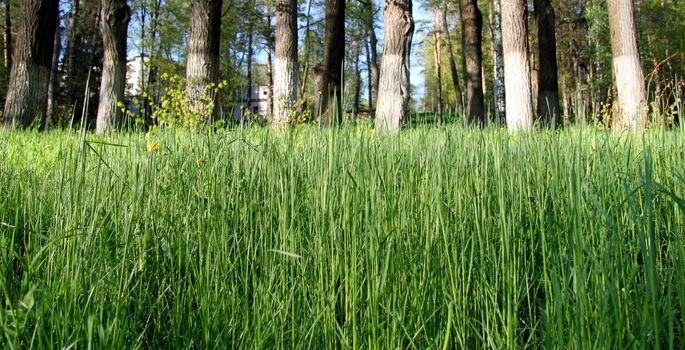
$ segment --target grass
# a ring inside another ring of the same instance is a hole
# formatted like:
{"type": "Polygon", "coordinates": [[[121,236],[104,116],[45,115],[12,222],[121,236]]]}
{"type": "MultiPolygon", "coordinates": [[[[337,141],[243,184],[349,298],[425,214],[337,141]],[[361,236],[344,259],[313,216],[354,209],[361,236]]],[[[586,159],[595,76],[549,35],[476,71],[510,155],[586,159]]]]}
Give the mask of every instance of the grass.
{"type": "Polygon", "coordinates": [[[375,135],[363,126],[324,131],[308,127],[282,132],[248,128],[213,132],[159,131],[153,134],[123,134],[104,137],[63,132],[0,133],[0,291],[2,298],[0,348],[356,348],[360,349],[425,348],[683,348],[685,303],[685,134],[681,131],[652,131],[641,137],[581,128],[516,134],[494,129],[474,130],[452,125],[442,129],[419,127],[394,136],[375,135]]]}

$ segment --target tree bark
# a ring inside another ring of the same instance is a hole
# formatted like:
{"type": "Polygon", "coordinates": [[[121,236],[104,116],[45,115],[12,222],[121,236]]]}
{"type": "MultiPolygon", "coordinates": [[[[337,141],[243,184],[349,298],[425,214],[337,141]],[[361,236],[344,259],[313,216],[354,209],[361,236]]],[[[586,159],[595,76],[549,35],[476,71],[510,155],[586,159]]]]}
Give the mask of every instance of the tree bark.
{"type": "Polygon", "coordinates": [[[297,100],[298,76],[298,43],[297,20],[297,0],[278,0],[276,3],[276,34],[275,47],[276,55],[274,67],[274,114],[271,121],[271,126],[277,128],[286,126],[289,123],[293,122],[291,115],[294,111],[297,100]]]}
{"type": "Polygon", "coordinates": [[[449,26],[447,20],[447,2],[445,1],[443,2],[442,19],[442,25],[445,36],[445,40],[447,48],[448,54],[448,60],[451,76],[452,81],[455,91],[455,96],[457,107],[457,109],[462,110],[463,108],[463,100],[462,91],[459,82],[458,73],[452,47],[451,38],[449,30],[449,26]]]}
{"type": "Polygon", "coordinates": [[[323,61],[316,67],[317,85],[316,91],[318,104],[317,109],[319,116],[319,121],[321,126],[325,126],[342,123],[342,81],[342,69],[345,52],[345,0],[326,0],[324,51],[323,61]]]}
{"type": "Polygon", "coordinates": [[[493,43],[494,73],[493,90],[495,118],[498,122],[504,123],[506,111],[505,96],[504,56],[503,49],[501,23],[501,9],[500,0],[493,0],[493,9],[491,12],[492,19],[493,43]]]}
{"type": "Polygon", "coordinates": [[[118,104],[124,101],[125,82],[126,78],[127,34],[128,25],[130,18],[130,9],[125,0],[101,0],[101,22],[100,27],[102,35],[104,54],[99,100],[96,123],[96,133],[103,133],[114,130],[119,127],[123,113],[118,104]]]}
{"type": "Polygon", "coordinates": [[[537,113],[544,123],[549,125],[554,124],[558,125],[561,119],[559,105],[559,96],[556,47],[555,22],[555,13],[550,0],[534,0],[535,14],[537,30],[539,66],[538,77],[537,113]]]}
{"type": "Polygon", "coordinates": [[[77,51],[79,50],[81,38],[78,34],[78,25],[80,18],[80,0],[73,0],[71,7],[70,23],[69,28],[65,61],[66,65],[66,94],[67,96],[66,101],[68,108],[71,108],[75,103],[77,91],[76,90],[76,86],[77,82],[75,78],[76,60],[77,51]]]}
{"type": "Polygon", "coordinates": [[[401,123],[407,121],[409,117],[410,83],[409,74],[411,44],[414,30],[414,23],[412,15],[412,0],[384,0],[384,33],[383,56],[380,72],[375,127],[379,132],[400,130],[401,123]]]}
{"type": "Polygon", "coordinates": [[[461,0],[460,4],[462,24],[462,33],[464,40],[464,53],[466,66],[465,87],[466,100],[465,101],[467,115],[469,123],[477,123],[482,126],[486,126],[482,77],[482,31],[483,19],[476,0],[461,0]]]}
{"type": "Polygon", "coordinates": [[[644,82],[644,77],[639,57],[633,11],[633,0],[608,0],[608,6],[613,62],[614,80],[616,84],[618,95],[618,118],[616,126],[621,129],[627,129],[633,132],[641,132],[645,129],[647,122],[647,109],[644,82]]]}
{"type": "Polygon", "coordinates": [[[192,5],[188,43],[188,54],[186,66],[186,79],[187,85],[186,90],[190,103],[190,110],[200,115],[201,122],[210,122],[217,119],[219,115],[219,94],[212,89],[208,87],[219,83],[221,20],[222,0],[193,0],[192,5]],[[212,109],[208,110],[208,104],[212,105],[212,109]]]}
{"type": "Polygon", "coordinates": [[[433,38],[434,40],[434,59],[436,70],[437,115],[438,126],[443,124],[443,107],[441,71],[441,39],[440,26],[441,10],[438,8],[434,10],[433,16],[434,26],[433,38]]]}
{"type": "Polygon", "coordinates": [[[506,116],[508,131],[528,130],[532,128],[533,117],[530,70],[530,63],[526,19],[526,0],[502,0],[502,22],[504,65],[505,72],[506,116]]]}
{"type": "Polygon", "coordinates": [[[54,40],[58,11],[58,0],[23,0],[21,7],[21,16],[16,43],[13,54],[11,71],[3,117],[5,127],[10,129],[30,126],[36,117],[46,114],[47,100],[47,93],[52,61],[54,40]]]}
{"type": "Polygon", "coordinates": [[[379,70],[377,48],[378,43],[375,31],[375,10],[372,0],[369,0],[363,3],[366,7],[367,17],[367,29],[369,40],[369,59],[368,63],[369,67],[369,109],[373,110],[374,96],[378,96],[379,70]]]}
{"type": "Polygon", "coordinates": [[[4,3],[5,12],[4,15],[5,19],[5,23],[4,42],[5,40],[4,57],[5,65],[6,69],[10,70],[12,66],[12,35],[11,28],[12,24],[11,17],[11,9],[10,0],[5,0],[4,3]]]}
{"type": "Polygon", "coordinates": [[[266,41],[267,65],[267,74],[268,86],[267,91],[268,107],[267,118],[272,119],[274,111],[273,95],[274,97],[273,84],[273,69],[272,50],[274,42],[273,34],[272,29],[272,9],[269,1],[267,7],[267,18],[266,35],[265,33],[266,41]]]}

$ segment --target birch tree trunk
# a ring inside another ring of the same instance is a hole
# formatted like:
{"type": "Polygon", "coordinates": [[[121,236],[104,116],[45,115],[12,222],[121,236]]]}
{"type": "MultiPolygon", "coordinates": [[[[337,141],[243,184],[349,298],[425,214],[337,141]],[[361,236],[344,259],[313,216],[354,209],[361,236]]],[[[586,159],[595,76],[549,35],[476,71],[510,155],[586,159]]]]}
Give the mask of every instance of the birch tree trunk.
{"type": "Polygon", "coordinates": [[[298,42],[297,19],[297,0],[278,0],[276,3],[276,34],[275,47],[276,55],[274,65],[274,114],[270,123],[272,127],[281,128],[292,122],[290,114],[295,112],[294,110],[297,99],[298,77],[298,42]]]}
{"type": "Polygon", "coordinates": [[[409,115],[410,84],[409,73],[411,44],[414,30],[414,23],[412,15],[412,0],[384,0],[384,34],[383,55],[381,65],[378,92],[375,125],[376,130],[380,132],[389,131],[398,131],[402,122],[408,121],[409,115]]]}
{"type": "Polygon", "coordinates": [[[538,81],[537,108],[537,113],[544,123],[550,125],[560,123],[559,95],[557,65],[555,25],[555,13],[550,0],[534,0],[535,13],[537,28],[539,64],[538,81]]]}
{"type": "Polygon", "coordinates": [[[619,129],[627,129],[633,132],[641,132],[645,129],[647,122],[647,109],[644,82],[644,77],[639,57],[633,11],[633,0],[609,0],[608,4],[613,64],[614,80],[616,84],[618,95],[618,119],[616,125],[619,129]]]}
{"type": "Polygon", "coordinates": [[[506,111],[505,96],[504,56],[503,49],[501,23],[501,9],[500,0],[493,0],[493,8],[491,12],[492,19],[493,43],[494,73],[493,90],[495,118],[498,122],[504,123],[506,111]]]}
{"type": "Polygon", "coordinates": [[[508,130],[512,132],[531,129],[533,120],[530,69],[530,60],[529,56],[526,17],[526,0],[502,0],[502,23],[504,66],[505,73],[506,117],[508,130]]]}
{"type": "Polygon", "coordinates": [[[13,51],[12,63],[7,95],[3,115],[5,127],[9,129],[29,127],[36,117],[46,114],[47,100],[47,92],[51,69],[55,31],[58,13],[58,0],[23,0],[21,7],[21,14],[16,42],[13,51]]]}
{"type": "Polygon", "coordinates": [[[316,67],[317,85],[316,91],[318,104],[317,109],[319,116],[320,125],[325,126],[342,123],[343,116],[342,105],[342,68],[345,55],[345,0],[326,0],[324,51],[323,61],[316,67]]]}
{"type": "Polygon", "coordinates": [[[126,78],[127,36],[128,25],[130,18],[130,9],[125,0],[101,0],[101,22],[100,27],[102,35],[104,54],[99,100],[96,123],[96,132],[100,134],[117,129],[121,122],[123,113],[118,103],[124,101],[125,82],[126,78]]]}
{"type": "Polygon", "coordinates": [[[477,123],[482,126],[486,126],[482,77],[482,31],[483,19],[476,0],[461,0],[460,5],[461,11],[462,33],[464,40],[464,54],[466,66],[465,87],[465,102],[466,112],[469,123],[477,123]]]}
{"type": "Polygon", "coordinates": [[[186,91],[190,102],[189,109],[198,114],[203,122],[210,122],[217,119],[219,115],[219,95],[207,87],[211,84],[217,85],[219,81],[220,53],[221,18],[222,0],[193,0],[190,22],[190,29],[188,41],[188,53],[186,67],[186,91]],[[212,110],[207,110],[208,104],[212,104],[212,110]]]}
{"type": "Polygon", "coordinates": [[[442,25],[445,36],[446,47],[448,52],[448,60],[451,76],[452,81],[455,91],[455,97],[458,111],[463,109],[463,100],[462,91],[459,82],[458,73],[452,47],[452,42],[449,30],[449,26],[447,22],[447,2],[443,0],[442,21],[442,25]]]}

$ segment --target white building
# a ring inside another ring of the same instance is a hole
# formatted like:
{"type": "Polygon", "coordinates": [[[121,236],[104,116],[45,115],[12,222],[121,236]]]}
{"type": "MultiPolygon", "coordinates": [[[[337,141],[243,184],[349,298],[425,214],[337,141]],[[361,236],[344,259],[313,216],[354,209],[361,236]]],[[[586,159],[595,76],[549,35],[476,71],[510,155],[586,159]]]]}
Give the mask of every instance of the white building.
{"type": "Polygon", "coordinates": [[[237,101],[233,110],[233,119],[238,120],[265,119],[268,112],[268,87],[264,86],[254,86],[250,88],[250,95],[249,99],[243,97],[242,101],[237,101]]]}
{"type": "Polygon", "coordinates": [[[134,96],[139,95],[142,91],[143,83],[146,78],[147,72],[147,64],[149,61],[149,57],[145,56],[137,56],[127,62],[126,85],[126,95],[130,96],[134,96]]]}

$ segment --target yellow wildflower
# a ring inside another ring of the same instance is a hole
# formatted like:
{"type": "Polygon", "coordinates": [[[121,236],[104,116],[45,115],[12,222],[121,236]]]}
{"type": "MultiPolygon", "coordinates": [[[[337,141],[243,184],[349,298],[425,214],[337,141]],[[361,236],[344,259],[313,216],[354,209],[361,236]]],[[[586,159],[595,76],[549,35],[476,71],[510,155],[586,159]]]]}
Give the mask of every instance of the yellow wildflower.
{"type": "Polygon", "coordinates": [[[153,152],[160,148],[160,144],[158,143],[149,143],[147,146],[147,152],[153,152]]]}
{"type": "Polygon", "coordinates": [[[205,158],[204,156],[199,156],[197,159],[197,163],[200,165],[204,163],[206,159],[205,158]]]}

